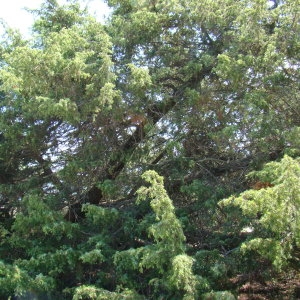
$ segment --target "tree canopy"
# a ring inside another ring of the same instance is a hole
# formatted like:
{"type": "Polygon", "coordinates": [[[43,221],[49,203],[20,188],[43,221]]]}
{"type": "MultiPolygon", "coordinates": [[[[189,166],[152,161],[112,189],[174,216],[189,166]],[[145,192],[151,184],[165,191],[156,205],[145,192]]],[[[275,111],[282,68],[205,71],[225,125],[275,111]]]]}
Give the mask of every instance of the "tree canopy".
{"type": "MultiPolygon", "coordinates": [[[[300,112],[299,108],[300,0],[222,0],[166,0],[106,0],[113,12],[105,23],[98,22],[75,0],[63,5],[54,0],[46,0],[39,9],[31,12],[37,15],[30,39],[26,40],[16,31],[8,29],[2,38],[0,52],[0,297],[24,299],[163,299],[235,299],[243,282],[233,280],[243,274],[261,274],[278,279],[285,272],[299,278],[300,240],[299,233],[300,185],[300,112]]],[[[298,297],[292,290],[290,297],[298,297]]]]}

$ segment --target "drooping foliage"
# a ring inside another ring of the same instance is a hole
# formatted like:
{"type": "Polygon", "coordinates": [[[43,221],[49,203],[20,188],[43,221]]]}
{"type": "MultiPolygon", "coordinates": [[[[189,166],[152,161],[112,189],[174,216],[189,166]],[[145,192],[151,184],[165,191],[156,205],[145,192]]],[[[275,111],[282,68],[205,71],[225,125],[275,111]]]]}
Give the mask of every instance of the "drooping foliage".
{"type": "Polygon", "coordinates": [[[233,196],[220,202],[225,205],[232,204],[241,207],[244,214],[250,217],[248,226],[252,226],[253,236],[242,245],[243,250],[251,249],[256,250],[272,261],[277,268],[281,268],[285,265],[289,263],[295,264],[298,260],[296,252],[299,248],[299,226],[300,196],[299,192],[300,188],[300,170],[299,159],[295,159],[285,156],[281,162],[269,162],[262,171],[258,171],[248,174],[254,176],[258,176],[261,181],[271,183],[261,189],[253,189],[245,191],[238,197],[233,196]]]}
{"type": "Polygon", "coordinates": [[[244,274],[260,274],[278,279],[284,271],[299,276],[299,187],[300,121],[299,100],[300,0],[193,1],[181,0],[106,1],[112,12],[105,24],[98,22],[75,0],[63,5],[53,0],[45,0],[41,8],[32,11],[36,17],[31,39],[25,40],[15,31],[7,28],[0,47],[0,297],[4,299],[11,297],[64,299],[234,299],[244,274]]]}

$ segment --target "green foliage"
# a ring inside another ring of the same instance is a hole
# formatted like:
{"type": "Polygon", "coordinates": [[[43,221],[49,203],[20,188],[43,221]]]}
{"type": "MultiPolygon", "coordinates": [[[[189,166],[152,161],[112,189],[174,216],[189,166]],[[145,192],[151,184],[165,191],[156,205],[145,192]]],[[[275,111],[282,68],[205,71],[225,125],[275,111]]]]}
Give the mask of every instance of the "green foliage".
{"type": "Polygon", "coordinates": [[[1,69],[1,76],[5,83],[2,87],[7,91],[13,88],[20,96],[31,97],[30,101],[21,104],[24,112],[39,118],[48,118],[52,116],[61,118],[72,123],[77,122],[88,114],[97,112],[111,105],[117,94],[111,81],[114,77],[110,71],[112,64],[110,57],[110,49],[111,45],[108,37],[100,25],[91,20],[82,28],[73,27],[62,29],[47,36],[43,49],[32,49],[28,47],[18,47],[4,57],[9,65],[9,70],[1,69]],[[80,95],[84,98],[80,100],[75,98],[80,95]],[[92,39],[94,47],[90,47],[92,39]],[[86,101],[83,101],[86,96],[86,101]]]}
{"type": "Polygon", "coordinates": [[[181,254],[176,256],[172,259],[172,266],[169,279],[170,285],[174,287],[179,290],[183,290],[185,294],[184,299],[193,299],[196,295],[195,291],[198,283],[198,279],[193,273],[193,262],[194,264],[193,258],[185,254],[181,254]]]}
{"type": "Polygon", "coordinates": [[[151,86],[152,82],[149,72],[150,71],[145,68],[138,68],[133,64],[129,64],[128,67],[129,68],[131,73],[131,77],[129,83],[129,89],[132,89],[133,93],[134,93],[138,95],[143,96],[145,92],[151,86]]]}
{"type": "Polygon", "coordinates": [[[286,134],[287,136],[287,142],[291,145],[289,149],[286,150],[287,153],[286,154],[292,157],[299,157],[300,155],[300,127],[294,127],[286,134]]]}
{"type": "Polygon", "coordinates": [[[159,176],[155,171],[148,171],[143,174],[142,178],[152,186],[148,187],[142,187],[137,191],[138,197],[138,202],[145,200],[149,197],[151,200],[150,205],[153,210],[155,214],[157,223],[153,224],[149,229],[149,233],[157,244],[159,248],[169,251],[174,255],[178,254],[184,251],[184,247],[183,244],[185,240],[181,225],[179,221],[176,217],[174,207],[164,188],[163,183],[163,177],[159,176]]]}
{"type": "Polygon", "coordinates": [[[111,199],[116,195],[117,191],[117,187],[114,181],[107,179],[105,181],[100,183],[97,185],[102,191],[104,195],[102,195],[106,198],[111,199]]]}
{"type": "Polygon", "coordinates": [[[0,298],[17,296],[66,299],[233,299],[227,288],[238,289],[230,280],[243,272],[267,272],[269,267],[260,263],[272,261],[278,270],[288,267],[299,268],[299,33],[299,0],[268,1],[202,0],[155,0],[151,1],[115,0],[107,1],[113,13],[104,26],[80,8],[81,1],[73,0],[62,6],[55,0],[45,0],[40,9],[32,11],[36,17],[31,39],[26,41],[16,32],[8,28],[1,38],[0,59],[0,298]],[[261,186],[269,188],[256,189],[257,177],[261,186]],[[147,183],[140,188],[142,179],[147,183]]]}
{"type": "Polygon", "coordinates": [[[23,200],[24,211],[17,214],[12,227],[13,234],[9,239],[9,243],[14,247],[23,249],[25,254],[30,255],[43,254],[45,250],[54,247],[58,241],[66,239],[71,239],[75,237],[78,232],[78,225],[69,223],[64,220],[61,212],[54,211],[49,208],[38,195],[32,195],[23,200]]]}
{"type": "Polygon", "coordinates": [[[17,296],[21,296],[28,291],[43,292],[47,292],[55,288],[55,281],[50,277],[39,274],[33,277],[28,274],[30,273],[21,269],[17,266],[13,266],[0,262],[0,284],[1,288],[0,292],[0,296],[4,298],[8,297],[14,294],[17,296]]]}
{"type": "Polygon", "coordinates": [[[207,278],[209,283],[213,286],[218,284],[221,281],[227,277],[227,267],[224,260],[222,256],[217,249],[211,251],[207,250],[201,250],[197,252],[194,256],[195,261],[195,265],[194,267],[195,273],[207,278]]]}
{"type": "Polygon", "coordinates": [[[244,214],[252,218],[252,223],[248,225],[258,229],[258,237],[254,237],[242,245],[242,250],[252,249],[257,251],[263,256],[271,260],[276,268],[280,269],[289,263],[300,244],[299,227],[299,219],[300,200],[299,195],[300,187],[299,183],[300,171],[299,159],[293,159],[290,157],[286,156],[279,162],[270,162],[260,171],[253,172],[248,176],[257,176],[261,181],[271,183],[272,187],[264,188],[257,190],[250,190],[243,193],[238,197],[231,197],[222,201],[221,205],[232,205],[239,206],[242,210],[244,214]],[[259,234],[263,235],[260,238],[259,234]]]}
{"type": "Polygon", "coordinates": [[[77,288],[74,295],[73,300],[111,300],[109,299],[116,300],[135,300],[144,299],[143,297],[135,293],[134,291],[126,290],[120,293],[111,292],[104,290],[91,286],[86,286],[82,286],[77,288]]]}
{"type": "Polygon", "coordinates": [[[95,205],[87,204],[83,206],[83,210],[86,214],[87,218],[91,220],[94,225],[105,227],[109,225],[110,224],[112,224],[118,219],[119,215],[118,211],[114,208],[110,209],[100,207],[95,205]]]}
{"type": "Polygon", "coordinates": [[[150,199],[150,205],[155,214],[155,223],[149,226],[149,236],[152,237],[155,243],[139,248],[116,253],[115,258],[115,263],[118,269],[122,272],[129,270],[135,270],[143,273],[150,269],[158,270],[158,273],[149,273],[159,277],[157,278],[149,278],[149,284],[164,286],[170,292],[174,290],[182,291],[183,295],[187,299],[196,295],[199,281],[192,271],[193,263],[193,258],[183,253],[185,248],[184,243],[185,239],[181,225],[175,214],[172,202],[168,196],[163,184],[163,177],[159,176],[155,171],[147,171],[142,176],[144,180],[151,185],[148,187],[142,187],[137,191],[138,195],[137,203],[150,199]]]}
{"type": "Polygon", "coordinates": [[[203,298],[205,300],[233,300],[237,298],[230,292],[228,291],[223,291],[221,292],[211,292],[204,295],[203,298]]]}
{"type": "Polygon", "coordinates": [[[181,192],[187,194],[190,200],[190,201],[194,201],[195,205],[195,206],[199,206],[203,207],[204,206],[208,208],[215,208],[218,201],[224,197],[229,191],[226,190],[226,186],[221,186],[223,185],[213,187],[207,182],[202,181],[198,180],[193,180],[193,182],[188,185],[182,185],[181,188],[181,192]]]}

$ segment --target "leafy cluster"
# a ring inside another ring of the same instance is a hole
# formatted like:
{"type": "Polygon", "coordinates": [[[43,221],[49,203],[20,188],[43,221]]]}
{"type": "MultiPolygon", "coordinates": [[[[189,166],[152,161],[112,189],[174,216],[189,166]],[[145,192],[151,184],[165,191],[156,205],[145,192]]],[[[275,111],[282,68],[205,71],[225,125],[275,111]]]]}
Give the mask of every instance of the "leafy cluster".
{"type": "Polygon", "coordinates": [[[249,216],[251,220],[249,224],[254,235],[241,245],[242,250],[256,250],[262,255],[272,261],[275,266],[279,269],[297,257],[295,253],[300,245],[299,228],[299,222],[300,196],[299,192],[300,188],[300,168],[299,159],[295,159],[285,156],[281,162],[269,162],[262,171],[253,172],[248,175],[253,176],[257,176],[260,180],[271,183],[270,187],[257,190],[249,190],[244,192],[238,197],[231,197],[222,201],[222,205],[235,205],[240,207],[245,215],[249,216]]]}

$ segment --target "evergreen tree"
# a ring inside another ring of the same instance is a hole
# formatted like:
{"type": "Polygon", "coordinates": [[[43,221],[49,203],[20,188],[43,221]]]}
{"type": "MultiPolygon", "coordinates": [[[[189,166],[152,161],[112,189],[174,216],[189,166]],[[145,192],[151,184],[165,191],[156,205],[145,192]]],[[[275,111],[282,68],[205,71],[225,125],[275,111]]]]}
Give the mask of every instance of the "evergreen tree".
{"type": "Polygon", "coordinates": [[[299,0],[270,1],[152,0],[107,0],[113,13],[106,24],[99,24],[76,0],[60,6],[55,0],[45,0],[40,9],[32,11],[37,17],[30,40],[24,40],[18,33],[8,29],[1,43],[0,60],[0,296],[4,299],[11,297],[65,299],[232,299],[239,288],[228,279],[257,268],[257,261],[262,262],[266,273],[273,268],[278,271],[295,269],[299,276],[299,109],[299,0]]]}

